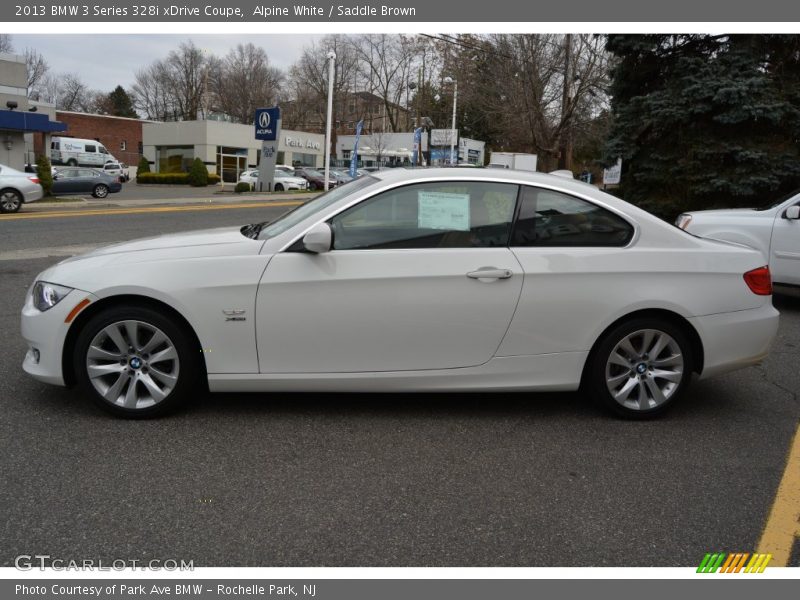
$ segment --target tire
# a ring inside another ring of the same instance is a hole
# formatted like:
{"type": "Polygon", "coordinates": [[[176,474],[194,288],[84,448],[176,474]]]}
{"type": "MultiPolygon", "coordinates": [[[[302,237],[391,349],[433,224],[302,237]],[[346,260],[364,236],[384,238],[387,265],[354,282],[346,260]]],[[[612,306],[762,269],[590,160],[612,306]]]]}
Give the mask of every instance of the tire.
{"type": "Polygon", "coordinates": [[[4,189],[0,194],[0,213],[6,214],[11,213],[15,213],[19,211],[24,201],[22,196],[18,191],[11,189],[4,189]]]}
{"type": "Polygon", "coordinates": [[[80,389],[104,410],[123,418],[151,418],[173,411],[201,388],[200,384],[205,376],[199,351],[191,333],[157,310],[133,305],[121,305],[106,309],[91,317],[77,336],[73,353],[73,371],[80,389]]]}
{"type": "Polygon", "coordinates": [[[309,190],[314,191],[318,190],[317,189],[317,186],[315,182],[311,181],[313,182],[309,182],[309,190]]]}
{"type": "Polygon", "coordinates": [[[109,192],[109,188],[104,184],[98,184],[93,188],[92,195],[96,198],[104,198],[108,196],[109,192]]]}
{"type": "Polygon", "coordinates": [[[274,191],[279,192],[285,191],[284,190],[284,188],[282,184],[276,184],[274,187],[274,191]]]}
{"type": "Polygon", "coordinates": [[[646,419],[661,415],[678,401],[690,383],[693,365],[692,347],[685,330],[665,319],[653,318],[637,318],[616,327],[607,333],[596,346],[590,355],[584,380],[584,389],[598,402],[617,416],[630,419],[646,419]]]}
{"type": "Polygon", "coordinates": [[[78,163],[76,159],[69,159],[66,164],[71,167],[79,166],[78,165],[78,163]]]}

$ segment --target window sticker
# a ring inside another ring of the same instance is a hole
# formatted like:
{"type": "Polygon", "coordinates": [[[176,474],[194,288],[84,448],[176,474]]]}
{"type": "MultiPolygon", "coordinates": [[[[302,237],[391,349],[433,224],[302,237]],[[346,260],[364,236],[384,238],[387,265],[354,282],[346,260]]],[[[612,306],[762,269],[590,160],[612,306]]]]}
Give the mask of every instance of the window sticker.
{"type": "Polygon", "coordinates": [[[423,191],[419,191],[418,196],[418,228],[423,229],[433,229],[455,231],[470,231],[470,194],[463,194],[423,191]]]}

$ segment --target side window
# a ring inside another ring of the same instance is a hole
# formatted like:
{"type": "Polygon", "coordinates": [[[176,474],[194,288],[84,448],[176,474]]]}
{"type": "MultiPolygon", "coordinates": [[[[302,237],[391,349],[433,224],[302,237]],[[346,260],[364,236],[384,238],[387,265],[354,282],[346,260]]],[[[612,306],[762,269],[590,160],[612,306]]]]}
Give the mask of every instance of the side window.
{"type": "Polygon", "coordinates": [[[65,178],[73,178],[78,176],[78,171],[75,169],[63,169],[65,170],[60,170],[58,173],[60,177],[65,178]]]}
{"type": "Polygon", "coordinates": [[[83,178],[92,178],[96,176],[96,172],[90,169],[81,169],[79,172],[79,176],[83,178]]]}
{"type": "Polygon", "coordinates": [[[613,213],[590,202],[559,192],[542,188],[524,187],[522,191],[519,215],[514,228],[511,246],[542,246],[549,247],[574,246],[592,247],[625,246],[633,237],[633,227],[625,220],[613,213]]]}
{"type": "Polygon", "coordinates": [[[85,146],[85,152],[88,153],[96,153],[97,149],[95,145],[87,144],[85,146]]]}
{"type": "Polygon", "coordinates": [[[519,188],[514,184],[452,181],[416,184],[394,189],[364,201],[333,218],[331,222],[334,234],[333,249],[353,249],[450,248],[507,246],[519,188]]]}

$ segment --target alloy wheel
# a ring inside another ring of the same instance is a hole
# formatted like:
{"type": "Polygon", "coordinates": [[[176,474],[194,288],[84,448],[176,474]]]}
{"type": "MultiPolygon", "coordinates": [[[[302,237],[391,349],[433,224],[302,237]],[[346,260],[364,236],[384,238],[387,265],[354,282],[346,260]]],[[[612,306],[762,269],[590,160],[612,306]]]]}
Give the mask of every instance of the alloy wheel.
{"type": "Polygon", "coordinates": [[[10,213],[16,212],[20,209],[22,202],[18,193],[12,190],[5,190],[0,197],[0,206],[2,207],[2,211],[10,213]]]}
{"type": "Polygon", "coordinates": [[[608,356],[605,368],[605,378],[608,391],[617,403],[626,408],[637,411],[652,410],[667,402],[677,391],[683,377],[685,362],[680,346],[675,339],[663,331],[655,329],[641,329],[628,334],[619,341],[608,356]]]}
{"type": "Polygon", "coordinates": [[[137,320],[125,320],[109,324],[96,334],[89,345],[86,355],[86,368],[89,380],[96,391],[110,404],[129,409],[143,409],[151,407],[165,400],[177,385],[180,367],[178,355],[175,345],[165,333],[151,324],[137,320]]]}

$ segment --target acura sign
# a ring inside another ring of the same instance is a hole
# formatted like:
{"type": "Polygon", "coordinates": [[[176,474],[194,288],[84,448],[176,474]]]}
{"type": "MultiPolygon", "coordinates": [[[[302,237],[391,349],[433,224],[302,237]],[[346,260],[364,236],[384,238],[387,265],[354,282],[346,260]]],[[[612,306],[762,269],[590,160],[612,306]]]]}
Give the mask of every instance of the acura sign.
{"type": "Polygon", "coordinates": [[[255,110],[255,139],[266,141],[276,141],[278,134],[277,124],[280,118],[280,111],[279,107],[274,107],[270,108],[263,108],[255,110]]]}
{"type": "Polygon", "coordinates": [[[279,107],[256,109],[254,118],[255,132],[255,138],[262,141],[262,146],[259,167],[259,173],[256,191],[273,191],[275,167],[278,151],[278,141],[281,127],[279,107]]]}

